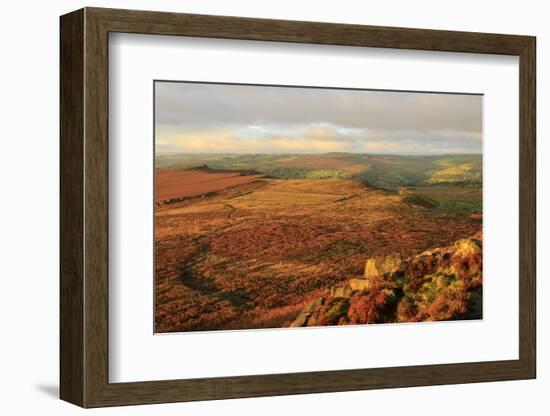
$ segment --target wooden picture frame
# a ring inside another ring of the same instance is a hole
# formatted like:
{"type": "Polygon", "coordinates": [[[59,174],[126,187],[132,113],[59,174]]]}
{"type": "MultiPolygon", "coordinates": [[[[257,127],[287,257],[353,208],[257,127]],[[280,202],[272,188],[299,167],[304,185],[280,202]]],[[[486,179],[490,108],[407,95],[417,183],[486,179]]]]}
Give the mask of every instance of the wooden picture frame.
{"type": "Polygon", "coordinates": [[[524,36],[308,22],[93,8],[86,8],[62,16],[60,22],[61,37],[60,52],[61,79],[60,104],[61,163],[60,330],[60,395],[62,399],[83,407],[93,407],[328,392],[536,378],[536,307],[535,272],[536,232],[535,65],[536,41],[534,37],[524,36]],[[519,232],[520,237],[519,298],[519,359],[515,360],[298,373],[123,383],[110,383],[108,377],[108,105],[108,36],[110,32],[287,42],[509,55],[519,56],[520,183],[519,232]]]}

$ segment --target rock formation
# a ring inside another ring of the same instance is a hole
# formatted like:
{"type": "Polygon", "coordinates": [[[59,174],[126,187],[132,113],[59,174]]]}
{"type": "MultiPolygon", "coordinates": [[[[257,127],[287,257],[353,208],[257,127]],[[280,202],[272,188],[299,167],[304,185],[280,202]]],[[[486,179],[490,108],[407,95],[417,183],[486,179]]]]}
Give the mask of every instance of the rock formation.
{"type": "Polygon", "coordinates": [[[482,319],[482,243],[481,234],[472,237],[459,240],[447,247],[439,247],[408,258],[403,258],[397,254],[385,257],[367,259],[363,276],[352,278],[344,284],[326,289],[326,295],[312,302],[288,325],[292,327],[401,322],[434,321],[466,319],[482,319]]]}

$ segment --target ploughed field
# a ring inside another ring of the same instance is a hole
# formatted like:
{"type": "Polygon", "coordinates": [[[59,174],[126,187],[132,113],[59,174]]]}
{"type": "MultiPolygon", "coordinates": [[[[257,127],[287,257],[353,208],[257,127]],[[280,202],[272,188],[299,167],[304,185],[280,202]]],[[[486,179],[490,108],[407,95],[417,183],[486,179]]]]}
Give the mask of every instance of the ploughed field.
{"type": "Polygon", "coordinates": [[[169,202],[180,199],[194,197],[219,191],[228,188],[245,184],[265,176],[260,174],[254,175],[244,175],[239,172],[210,172],[204,169],[197,169],[195,170],[161,170],[156,172],[156,178],[155,201],[160,202],[164,201],[169,202]]]}
{"type": "MultiPolygon", "coordinates": [[[[287,326],[293,323],[307,305],[325,295],[326,290],[363,276],[367,259],[399,253],[403,256],[415,256],[431,248],[451,245],[457,240],[474,235],[481,230],[481,215],[468,210],[445,208],[455,206],[452,187],[424,191],[420,188],[405,192],[382,190],[351,179],[274,179],[258,174],[227,172],[216,173],[208,169],[191,170],[159,169],[156,174],[156,223],[155,332],[275,327],[287,326]],[[443,204],[431,203],[441,199],[443,204]]],[[[467,190],[463,193],[473,200],[481,200],[480,190],[467,190]]]]}

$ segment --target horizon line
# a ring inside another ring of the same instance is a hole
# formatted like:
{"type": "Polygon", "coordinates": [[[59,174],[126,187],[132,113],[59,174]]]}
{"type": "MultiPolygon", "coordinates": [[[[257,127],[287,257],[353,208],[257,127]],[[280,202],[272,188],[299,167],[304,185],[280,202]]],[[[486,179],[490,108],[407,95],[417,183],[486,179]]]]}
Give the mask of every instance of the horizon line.
{"type": "Polygon", "coordinates": [[[155,152],[155,157],[162,156],[193,156],[197,155],[204,156],[229,155],[239,156],[240,155],[254,156],[277,155],[294,155],[298,156],[313,155],[327,155],[331,154],[342,155],[358,155],[381,156],[482,156],[483,152],[470,153],[466,152],[460,153],[386,153],[358,152],[302,152],[304,153],[296,152],[260,152],[256,153],[240,152],[155,152]]]}

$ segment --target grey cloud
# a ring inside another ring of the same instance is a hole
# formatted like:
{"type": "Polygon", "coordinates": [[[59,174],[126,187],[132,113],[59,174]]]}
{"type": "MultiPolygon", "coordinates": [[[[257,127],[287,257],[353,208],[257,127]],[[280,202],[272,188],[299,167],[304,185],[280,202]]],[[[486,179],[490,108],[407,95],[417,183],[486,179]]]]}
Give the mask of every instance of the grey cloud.
{"type": "Polygon", "coordinates": [[[474,152],[481,152],[482,116],[482,96],[470,95],[353,90],[256,86],[188,83],[167,83],[157,82],[156,87],[156,125],[158,129],[190,133],[219,129],[234,130],[237,137],[247,138],[255,134],[256,138],[297,135],[322,141],[349,141],[353,150],[362,149],[365,142],[375,140],[396,143],[408,143],[429,144],[439,149],[459,149],[474,152]]]}

